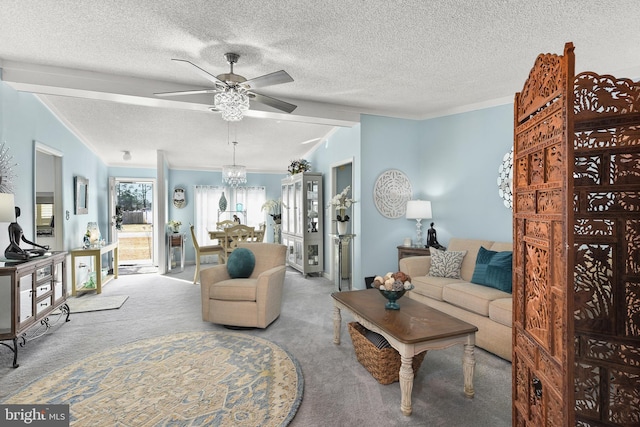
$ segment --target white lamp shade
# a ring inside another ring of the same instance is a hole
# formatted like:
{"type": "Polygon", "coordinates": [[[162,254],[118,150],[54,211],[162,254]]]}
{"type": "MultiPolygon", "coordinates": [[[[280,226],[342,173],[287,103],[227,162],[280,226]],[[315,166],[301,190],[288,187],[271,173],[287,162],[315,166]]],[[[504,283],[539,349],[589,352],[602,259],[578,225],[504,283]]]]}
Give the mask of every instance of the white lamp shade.
{"type": "Polygon", "coordinates": [[[430,201],[415,200],[411,200],[407,202],[406,211],[406,219],[428,219],[432,218],[431,203],[430,201]]]}
{"type": "Polygon", "coordinates": [[[15,222],[15,203],[13,194],[5,193],[0,193],[0,222],[6,223],[10,223],[15,222]]]}

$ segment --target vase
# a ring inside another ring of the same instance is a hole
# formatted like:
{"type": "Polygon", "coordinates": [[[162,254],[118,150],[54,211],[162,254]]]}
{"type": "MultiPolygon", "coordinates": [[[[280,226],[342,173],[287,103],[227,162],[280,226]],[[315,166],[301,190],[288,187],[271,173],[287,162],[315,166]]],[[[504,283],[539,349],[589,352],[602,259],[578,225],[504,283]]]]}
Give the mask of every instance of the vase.
{"type": "Polygon", "coordinates": [[[397,300],[401,298],[405,293],[406,289],[399,291],[390,291],[379,289],[380,293],[388,300],[385,305],[385,309],[394,310],[399,310],[400,308],[399,303],[398,305],[397,300]]]}
{"type": "Polygon", "coordinates": [[[345,235],[347,232],[348,222],[346,221],[337,221],[337,231],[339,235],[345,235]]]}
{"type": "Polygon", "coordinates": [[[222,212],[226,211],[227,205],[227,200],[223,191],[222,194],[219,200],[219,208],[221,212],[222,212]]]}

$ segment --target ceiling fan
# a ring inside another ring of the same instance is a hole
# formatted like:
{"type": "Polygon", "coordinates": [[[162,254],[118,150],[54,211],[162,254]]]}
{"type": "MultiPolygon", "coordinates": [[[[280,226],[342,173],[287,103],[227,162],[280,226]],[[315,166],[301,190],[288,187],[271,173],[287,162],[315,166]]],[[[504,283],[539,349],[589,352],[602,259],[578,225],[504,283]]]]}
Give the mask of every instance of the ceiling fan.
{"type": "Polygon", "coordinates": [[[298,107],[285,101],[255,92],[253,89],[291,82],[294,80],[284,69],[248,80],[244,77],[233,72],[233,68],[240,56],[234,53],[227,53],[223,55],[230,66],[230,72],[215,76],[189,61],[180,59],[171,59],[178,63],[189,67],[201,76],[215,84],[214,88],[171,92],[155,93],[156,96],[165,97],[200,94],[214,94],[214,106],[211,111],[220,111],[224,120],[231,121],[241,120],[245,111],[249,109],[249,100],[253,100],[285,112],[290,113],[298,107]]]}

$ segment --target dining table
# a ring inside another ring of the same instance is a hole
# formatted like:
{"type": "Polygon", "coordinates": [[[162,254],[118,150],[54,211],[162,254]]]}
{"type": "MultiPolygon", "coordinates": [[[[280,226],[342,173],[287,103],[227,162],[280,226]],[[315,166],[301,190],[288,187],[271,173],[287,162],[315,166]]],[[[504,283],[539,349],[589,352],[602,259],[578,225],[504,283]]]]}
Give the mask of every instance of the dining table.
{"type": "MultiPolygon", "coordinates": [[[[222,244],[223,241],[225,237],[225,230],[221,230],[217,229],[215,230],[211,230],[207,229],[208,234],[210,239],[213,240],[217,240],[218,244],[222,244]]],[[[260,232],[264,232],[264,230],[257,228],[255,228],[255,235],[258,236],[260,235],[260,232]]]]}

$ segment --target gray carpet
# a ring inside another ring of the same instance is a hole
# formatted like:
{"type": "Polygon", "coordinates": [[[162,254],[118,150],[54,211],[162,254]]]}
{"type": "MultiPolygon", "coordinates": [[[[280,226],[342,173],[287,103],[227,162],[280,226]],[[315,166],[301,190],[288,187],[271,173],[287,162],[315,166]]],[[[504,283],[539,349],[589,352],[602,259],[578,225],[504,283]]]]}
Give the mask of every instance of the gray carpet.
{"type": "MultiPolygon", "coordinates": [[[[415,378],[412,396],[414,414],[407,418],[400,413],[400,384],[381,385],[357,362],[345,324],[351,320],[347,314],[343,315],[342,345],[333,345],[332,300],[333,284],[322,278],[312,277],[305,279],[297,272],[287,271],[282,314],[267,330],[251,330],[243,332],[273,341],[288,351],[299,361],[304,375],[305,387],[302,404],[290,426],[396,426],[511,426],[511,364],[480,349],[476,349],[475,399],[464,398],[461,360],[462,346],[429,352],[415,378]]],[[[184,272],[162,276],[157,274],[128,275],[110,282],[102,291],[105,296],[128,295],[127,303],[117,310],[100,311],[71,316],[71,322],[55,326],[49,333],[19,349],[18,369],[10,368],[12,358],[8,349],[0,345],[0,400],[40,376],[88,355],[136,340],[173,333],[195,331],[225,331],[223,327],[203,322],[201,318],[200,285],[192,285],[194,266],[188,266],[184,272]]]]}

